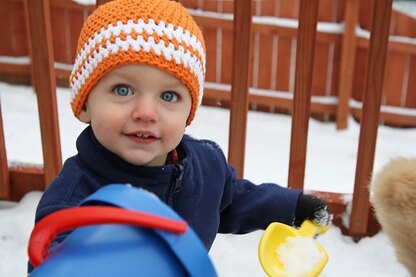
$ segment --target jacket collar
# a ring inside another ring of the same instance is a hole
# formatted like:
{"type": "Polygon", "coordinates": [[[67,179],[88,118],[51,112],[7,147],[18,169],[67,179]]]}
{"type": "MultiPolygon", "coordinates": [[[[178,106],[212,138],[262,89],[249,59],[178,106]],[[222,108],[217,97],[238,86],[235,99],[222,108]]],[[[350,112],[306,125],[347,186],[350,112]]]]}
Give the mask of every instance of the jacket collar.
{"type": "MultiPolygon", "coordinates": [[[[176,171],[176,166],[172,164],[161,166],[152,167],[146,166],[138,166],[127,162],[101,145],[96,138],[90,125],[79,135],[76,144],[78,150],[78,154],[81,159],[88,167],[99,175],[111,182],[134,183],[146,181],[146,182],[151,179],[162,181],[168,181],[172,174],[176,171]]],[[[186,158],[181,158],[180,164],[184,166],[186,162],[186,158]]]]}

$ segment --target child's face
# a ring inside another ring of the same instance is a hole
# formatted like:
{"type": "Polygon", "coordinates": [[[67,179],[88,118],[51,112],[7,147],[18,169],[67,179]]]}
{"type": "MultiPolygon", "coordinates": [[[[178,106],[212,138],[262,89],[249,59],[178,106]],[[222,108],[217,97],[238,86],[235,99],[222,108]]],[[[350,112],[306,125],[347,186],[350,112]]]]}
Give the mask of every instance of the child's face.
{"type": "Polygon", "coordinates": [[[165,164],[167,154],[178,145],[183,135],[186,125],[186,121],[191,109],[191,96],[186,86],[173,76],[165,72],[150,66],[140,65],[123,65],[109,73],[98,82],[91,91],[86,102],[85,109],[81,112],[80,119],[85,122],[90,122],[95,135],[100,143],[106,148],[130,163],[137,165],[159,166],[165,164]]]}

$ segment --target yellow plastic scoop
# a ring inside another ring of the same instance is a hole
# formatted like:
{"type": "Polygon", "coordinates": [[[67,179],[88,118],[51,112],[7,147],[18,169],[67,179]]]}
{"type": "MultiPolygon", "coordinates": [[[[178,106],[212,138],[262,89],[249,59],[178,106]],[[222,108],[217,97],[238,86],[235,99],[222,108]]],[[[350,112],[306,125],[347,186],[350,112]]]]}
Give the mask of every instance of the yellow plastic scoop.
{"type": "Polygon", "coordinates": [[[324,234],[328,230],[329,226],[319,226],[308,220],[306,220],[299,229],[280,223],[271,223],[263,234],[259,244],[258,254],[261,265],[266,274],[271,277],[289,277],[298,276],[311,277],[318,276],[328,261],[328,256],[325,250],[313,238],[320,234],[324,234]]]}

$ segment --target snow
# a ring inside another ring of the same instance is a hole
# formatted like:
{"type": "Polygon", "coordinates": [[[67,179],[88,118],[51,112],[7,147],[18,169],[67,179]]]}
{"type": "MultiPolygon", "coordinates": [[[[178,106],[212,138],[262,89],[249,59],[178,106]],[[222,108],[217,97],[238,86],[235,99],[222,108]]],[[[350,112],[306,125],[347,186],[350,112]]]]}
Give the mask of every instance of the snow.
{"type": "Polygon", "coordinates": [[[398,0],[394,1],[393,2],[393,9],[394,9],[401,12],[406,14],[411,17],[416,18],[416,3],[413,1],[406,0],[402,1],[396,1],[398,0]]]}
{"type": "Polygon", "coordinates": [[[96,0],[74,0],[72,1],[82,5],[96,5],[96,0]]]}
{"type": "Polygon", "coordinates": [[[293,237],[289,236],[276,250],[277,256],[283,267],[280,273],[277,267],[276,269],[279,274],[284,274],[288,276],[297,277],[302,277],[306,275],[309,271],[314,269],[322,260],[325,254],[319,251],[316,242],[313,238],[305,237],[293,237]]]}
{"type": "MultiPolygon", "coordinates": [[[[23,65],[30,65],[30,61],[31,61],[30,57],[26,56],[17,56],[19,57],[11,56],[0,56],[0,63],[8,64],[23,65]]],[[[57,62],[54,62],[54,66],[56,69],[69,70],[69,71],[72,70],[73,66],[74,65],[57,62]]]]}
{"type": "MultiPolygon", "coordinates": [[[[324,123],[310,119],[305,184],[305,189],[346,193],[353,192],[359,132],[359,125],[351,118],[348,129],[337,131],[334,123],[324,123]]],[[[351,238],[342,235],[339,228],[332,226],[326,234],[319,237],[318,241],[328,252],[329,262],[320,276],[396,276],[400,277],[409,276],[404,268],[397,262],[391,244],[382,232],[370,238],[364,238],[358,243],[353,242],[351,238]]],[[[245,177],[255,182],[275,182],[285,186],[287,182],[290,139],[291,116],[258,112],[249,112],[248,116],[245,177]]],[[[43,163],[35,94],[30,87],[0,83],[0,98],[9,164],[34,164],[39,166],[43,163]]],[[[35,208],[42,192],[30,192],[18,203],[0,202],[0,276],[12,277],[25,275],[27,257],[26,250],[28,237],[33,225],[35,208]]],[[[218,235],[210,254],[220,276],[264,276],[257,255],[257,248],[263,231],[257,231],[246,235],[218,235]]],[[[394,156],[416,157],[416,149],[414,145],[416,138],[416,129],[399,129],[380,126],[374,168],[375,173],[394,156]]],[[[186,132],[197,138],[207,138],[216,141],[227,154],[228,150],[229,111],[225,109],[201,106],[194,121],[186,132]]],[[[75,154],[75,139],[86,125],[76,120],[73,116],[69,106],[69,89],[58,88],[57,95],[63,160],[75,154]]],[[[348,213],[343,216],[348,221],[348,213]]]]}
{"type": "MultiPolygon", "coordinates": [[[[267,89],[253,88],[249,88],[249,93],[252,95],[264,96],[268,97],[293,100],[295,95],[291,92],[285,91],[278,91],[267,89]]],[[[391,106],[383,104],[382,103],[381,108],[382,112],[406,116],[416,116],[416,110],[411,108],[403,107],[391,106]]],[[[314,103],[326,105],[336,105],[339,99],[335,96],[315,96],[311,95],[311,103],[314,103]]],[[[207,88],[222,91],[225,93],[229,93],[231,90],[231,85],[227,84],[222,84],[209,82],[205,82],[205,88],[207,88]]],[[[350,108],[354,108],[361,109],[364,103],[350,98],[349,105],[350,108]]]]}

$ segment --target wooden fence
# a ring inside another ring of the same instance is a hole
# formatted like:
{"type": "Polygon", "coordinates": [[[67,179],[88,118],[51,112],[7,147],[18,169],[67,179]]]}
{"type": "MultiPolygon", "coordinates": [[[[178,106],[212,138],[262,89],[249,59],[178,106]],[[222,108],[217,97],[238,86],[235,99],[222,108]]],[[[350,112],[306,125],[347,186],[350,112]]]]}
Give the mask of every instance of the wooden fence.
{"type": "MultiPolygon", "coordinates": [[[[416,106],[415,88],[416,84],[410,76],[414,72],[416,47],[412,40],[404,39],[404,26],[415,22],[407,18],[409,23],[404,24],[401,16],[394,12],[390,21],[392,0],[359,1],[355,0],[264,0],[260,1],[242,0],[238,1],[183,0],[204,32],[207,48],[207,80],[204,102],[210,104],[220,103],[231,108],[229,162],[235,166],[239,175],[243,175],[247,107],[293,113],[289,175],[289,187],[303,188],[308,122],[311,113],[323,117],[336,117],[338,128],[345,128],[347,118],[351,111],[361,122],[361,129],[352,212],[349,227],[343,229],[345,233],[358,237],[374,232],[377,226],[370,212],[366,184],[372,172],[377,127],[380,121],[400,126],[416,126],[416,117],[412,112],[416,106]],[[392,34],[387,53],[388,33],[392,34]],[[368,29],[373,25],[370,39],[368,29]]],[[[77,36],[83,21],[95,7],[79,5],[68,0],[15,0],[0,0],[0,34],[11,39],[0,45],[0,77],[12,79],[16,76],[29,76],[37,93],[40,116],[44,163],[44,168],[8,168],[2,128],[0,128],[0,198],[17,200],[29,190],[43,190],[58,172],[61,165],[60,146],[56,107],[56,79],[67,78],[74,56],[77,36]]],[[[330,204],[336,223],[340,224],[338,216],[346,210],[343,195],[325,192],[314,192],[325,198],[330,204]]]]}
{"type": "MultiPolygon", "coordinates": [[[[319,0],[318,21],[312,81],[312,102],[311,111],[313,115],[323,119],[336,120],[338,128],[347,128],[347,118],[351,113],[358,121],[361,113],[367,64],[361,62],[367,59],[371,19],[372,1],[344,0],[319,0]]],[[[254,0],[251,12],[253,16],[249,74],[250,93],[249,101],[250,109],[291,113],[292,109],[295,74],[297,23],[300,0],[254,0]]],[[[392,126],[416,127],[416,79],[411,77],[416,74],[416,31],[412,27],[416,23],[415,19],[397,12],[393,12],[390,28],[391,37],[388,50],[382,100],[381,122],[392,126]]],[[[183,4],[188,7],[203,30],[207,48],[207,80],[204,104],[229,107],[233,43],[233,2],[220,0],[181,0],[183,4]]],[[[24,0],[0,0],[0,33],[5,37],[11,38],[0,45],[0,79],[10,80],[10,76],[26,77],[26,83],[30,80],[29,46],[27,42],[27,19],[24,12],[24,0]],[[19,57],[14,62],[8,57],[19,57]]],[[[83,22],[95,6],[83,6],[69,0],[51,0],[50,5],[51,24],[53,40],[54,64],[59,84],[66,85],[70,69],[74,59],[78,34],[83,22]]]]}

